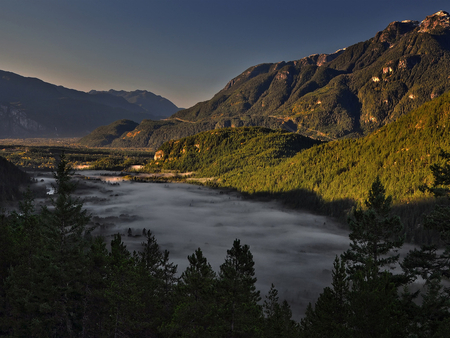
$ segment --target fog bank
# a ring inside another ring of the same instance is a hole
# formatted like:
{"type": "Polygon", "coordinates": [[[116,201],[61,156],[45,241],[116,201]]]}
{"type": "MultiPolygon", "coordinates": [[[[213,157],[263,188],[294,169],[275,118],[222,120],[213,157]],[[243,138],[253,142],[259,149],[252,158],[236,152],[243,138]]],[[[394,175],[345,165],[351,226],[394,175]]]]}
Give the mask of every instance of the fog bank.
{"type": "MultiPolygon", "coordinates": [[[[94,233],[105,235],[108,244],[113,234],[121,233],[129,251],[139,250],[144,237],[140,236],[144,228],[153,232],[161,248],[170,250],[170,260],[178,265],[179,275],[188,265],[188,258],[199,246],[215,271],[218,271],[235,239],[240,239],[242,244],[248,244],[254,257],[258,288],[264,298],[272,282],[279,291],[280,300],[287,299],[291,306],[296,320],[300,318],[309,302],[313,302],[326,286],[330,285],[334,257],[348,248],[349,240],[347,231],[340,229],[338,224],[329,218],[309,213],[283,209],[281,205],[274,202],[260,202],[244,200],[238,195],[203,187],[188,184],[164,183],[141,183],[124,181],[114,185],[99,181],[81,181],[77,193],[84,201],[85,206],[93,216],[92,222],[98,226],[94,233]],[[134,236],[126,236],[130,227],[134,236]]],[[[83,171],[82,175],[99,178],[99,172],[83,171]]],[[[45,176],[42,183],[50,187],[52,179],[45,176]]]]}

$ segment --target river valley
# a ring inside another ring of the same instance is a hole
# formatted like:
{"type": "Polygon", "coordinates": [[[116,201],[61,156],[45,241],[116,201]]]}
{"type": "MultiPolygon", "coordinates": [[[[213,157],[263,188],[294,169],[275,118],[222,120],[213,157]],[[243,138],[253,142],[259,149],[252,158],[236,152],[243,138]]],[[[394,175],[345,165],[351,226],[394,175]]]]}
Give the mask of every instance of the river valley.
{"type": "MultiPolygon", "coordinates": [[[[287,299],[294,314],[294,319],[299,320],[309,302],[314,302],[325,286],[329,286],[331,281],[331,272],[335,256],[348,248],[348,231],[342,229],[341,225],[327,217],[286,209],[276,202],[260,202],[242,199],[241,195],[190,184],[172,183],[140,183],[129,181],[121,181],[121,177],[111,176],[102,176],[100,171],[81,171],[76,174],[87,176],[91,180],[81,180],[76,194],[84,201],[84,206],[92,215],[92,225],[98,226],[93,233],[105,236],[107,244],[115,233],[121,233],[129,251],[139,250],[141,243],[144,239],[142,235],[143,229],[151,230],[161,247],[170,251],[170,260],[178,265],[178,273],[181,274],[188,265],[188,258],[199,246],[215,271],[219,271],[219,267],[223,263],[227,252],[236,238],[240,239],[242,244],[248,244],[254,257],[257,282],[263,300],[272,282],[279,291],[280,300],[287,299]]],[[[40,185],[45,185],[49,191],[53,180],[50,173],[37,177],[40,185]]],[[[42,199],[36,203],[45,203],[42,199]]]]}

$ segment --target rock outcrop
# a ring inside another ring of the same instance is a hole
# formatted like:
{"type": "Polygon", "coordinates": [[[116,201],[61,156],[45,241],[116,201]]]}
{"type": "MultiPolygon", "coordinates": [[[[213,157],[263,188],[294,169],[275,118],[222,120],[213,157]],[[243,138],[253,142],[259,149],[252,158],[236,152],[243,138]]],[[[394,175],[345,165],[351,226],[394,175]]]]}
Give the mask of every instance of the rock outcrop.
{"type": "Polygon", "coordinates": [[[426,17],[420,24],[420,28],[419,32],[424,33],[424,32],[436,34],[443,30],[446,30],[450,28],[450,17],[449,13],[442,10],[432,15],[426,17]]]}

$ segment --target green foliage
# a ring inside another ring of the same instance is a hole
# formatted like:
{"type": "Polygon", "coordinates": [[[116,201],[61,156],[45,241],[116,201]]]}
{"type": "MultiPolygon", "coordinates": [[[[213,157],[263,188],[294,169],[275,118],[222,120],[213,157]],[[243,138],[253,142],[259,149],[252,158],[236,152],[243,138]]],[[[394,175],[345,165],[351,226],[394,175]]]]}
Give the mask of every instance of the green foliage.
{"type": "Polygon", "coordinates": [[[71,171],[62,153],[57,169],[54,174],[57,183],[56,188],[57,198],[52,200],[53,210],[44,207],[39,216],[35,216],[31,200],[27,200],[22,206],[23,216],[13,215],[12,226],[17,241],[20,235],[25,235],[22,244],[12,244],[18,249],[23,248],[18,261],[10,269],[9,274],[5,281],[6,307],[10,316],[16,317],[10,328],[17,336],[72,336],[81,332],[84,310],[83,301],[85,294],[85,287],[87,272],[87,258],[85,252],[88,246],[85,237],[90,231],[85,227],[89,220],[86,210],[82,210],[82,204],[71,196],[74,186],[70,179],[71,171]]]}
{"type": "Polygon", "coordinates": [[[227,251],[227,255],[224,262],[220,267],[218,283],[218,287],[220,307],[218,309],[218,313],[221,323],[220,332],[220,336],[239,337],[257,337],[261,335],[260,331],[262,316],[260,305],[257,304],[260,300],[260,292],[256,290],[255,284],[256,280],[254,266],[253,256],[250,251],[248,245],[241,245],[240,240],[236,239],[231,249],[227,251]]]}
{"type": "Polygon", "coordinates": [[[291,319],[292,313],[289,305],[285,300],[280,304],[277,290],[272,283],[270,290],[263,303],[263,309],[265,317],[264,320],[264,337],[270,337],[274,338],[278,337],[282,338],[295,337],[299,337],[299,325],[291,319]]]}
{"type": "Polygon", "coordinates": [[[439,148],[450,151],[446,136],[450,133],[450,92],[440,97],[426,104],[371,134],[361,139],[347,139],[314,146],[305,142],[303,146],[290,146],[295,139],[292,134],[285,134],[272,131],[257,137],[260,129],[253,131],[248,128],[231,130],[227,129],[204,133],[178,141],[167,143],[160,148],[164,154],[164,158],[159,160],[163,168],[185,171],[196,171],[196,177],[213,178],[216,186],[236,189],[241,192],[258,197],[276,197],[292,207],[311,209],[340,217],[351,210],[352,206],[364,205],[365,193],[378,175],[383,182],[387,194],[392,196],[394,213],[401,215],[405,226],[406,241],[430,242],[432,234],[422,230],[418,231],[416,225],[421,222],[421,215],[431,211],[434,204],[429,193],[424,193],[419,189],[424,183],[430,184],[433,178],[429,171],[429,166],[439,161],[439,148]]]}
{"type": "Polygon", "coordinates": [[[217,314],[218,303],[216,297],[216,293],[215,289],[217,284],[216,275],[199,247],[188,259],[190,263],[179,279],[176,289],[176,302],[171,322],[162,329],[171,337],[208,337],[215,336],[217,332],[216,324],[220,321],[217,314]]]}
{"type": "MultiPolygon", "coordinates": [[[[41,170],[48,170],[53,168],[61,152],[64,152],[68,162],[74,168],[81,166],[81,168],[120,170],[127,169],[133,165],[142,165],[154,158],[154,153],[146,149],[108,149],[104,148],[100,149],[92,149],[81,147],[75,147],[49,146],[45,145],[39,146],[34,145],[30,146],[24,145],[6,145],[0,152],[7,160],[19,167],[34,171],[41,170]]],[[[14,180],[14,176],[9,174],[12,180],[14,180]]]]}
{"type": "Polygon", "coordinates": [[[176,141],[167,142],[160,148],[164,157],[158,161],[161,168],[166,169],[184,171],[198,171],[198,176],[216,176],[250,167],[257,170],[277,164],[301,150],[310,147],[319,142],[294,134],[283,131],[276,131],[264,128],[254,127],[255,128],[243,127],[239,128],[226,128],[218,130],[205,132],[176,141]]]}
{"type": "Polygon", "coordinates": [[[376,269],[389,268],[398,261],[399,255],[392,255],[392,252],[397,252],[399,248],[403,245],[404,237],[402,236],[403,228],[399,217],[390,215],[392,199],[390,196],[386,197],[384,188],[378,176],[372,185],[369,192],[369,196],[365,203],[367,210],[358,209],[353,212],[352,218],[349,218],[348,222],[351,232],[349,236],[351,241],[350,245],[350,249],[345,252],[342,257],[348,266],[351,274],[369,265],[373,265],[376,269]]]}

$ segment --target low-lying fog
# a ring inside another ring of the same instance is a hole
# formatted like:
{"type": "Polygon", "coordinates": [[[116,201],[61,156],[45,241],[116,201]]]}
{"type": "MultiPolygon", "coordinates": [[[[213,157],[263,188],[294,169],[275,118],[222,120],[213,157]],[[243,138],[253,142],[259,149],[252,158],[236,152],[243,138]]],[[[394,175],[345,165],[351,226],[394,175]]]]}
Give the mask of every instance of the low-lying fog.
{"type": "MultiPolygon", "coordinates": [[[[227,250],[231,248],[233,241],[237,238],[241,240],[241,244],[248,244],[254,257],[258,288],[263,300],[272,282],[279,291],[280,300],[285,299],[290,303],[295,319],[299,320],[309,302],[314,302],[325,286],[330,286],[332,265],[335,257],[349,247],[348,231],[342,230],[339,225],[329,218],[308,213],[283,209],[280,205],[274,202],[260,202],[244,200],[235,194],[188,184],[120,182],[119,186],[97,181],[84,181],[79,186],[78,193],[85,201],[84,205],[93,216],[92,221],[100,227],[94,232],[107,236],[107,243],[113,234],[120,233],[129,250],[139,250],[140,244],[144,239],[141,235],[144,228],[153,232],[161,248],[169,250],[171,261],[178,265],[179,275],[188,265],[187,257],[200,247],[213,268],[218,271],[225,258],[227,250]],[[132,231],[133,237],[127,236],[129,227],[132,231]]],[[[99,176],[99,172],[85,171],[79,173],[91,177],[99,176]]],[[[51,179],[44,176],[42,184],[50,185],[51,179]]]]}

